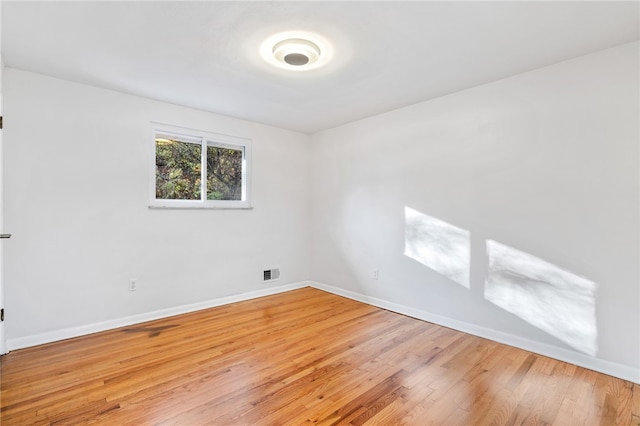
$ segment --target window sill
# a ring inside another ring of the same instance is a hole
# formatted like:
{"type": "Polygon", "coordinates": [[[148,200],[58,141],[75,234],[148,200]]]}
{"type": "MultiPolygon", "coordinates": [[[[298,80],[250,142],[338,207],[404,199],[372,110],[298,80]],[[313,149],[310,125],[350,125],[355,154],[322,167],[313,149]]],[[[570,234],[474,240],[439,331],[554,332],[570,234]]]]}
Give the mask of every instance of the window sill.
{"type": "Polygon", "coordinates": [[[253,206],[248,206],[234,205],[230,206],[218,205],[171,205],[151,204],[147,207],[150,209],[167,210],[253,210],[253,206]]]}

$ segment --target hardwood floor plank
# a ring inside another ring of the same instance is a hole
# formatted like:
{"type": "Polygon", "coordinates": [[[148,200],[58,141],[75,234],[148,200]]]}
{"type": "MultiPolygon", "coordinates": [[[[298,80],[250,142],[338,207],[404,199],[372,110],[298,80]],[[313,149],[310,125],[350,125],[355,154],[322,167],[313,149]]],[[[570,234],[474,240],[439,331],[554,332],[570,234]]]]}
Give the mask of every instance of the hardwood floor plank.
{"type": "Polygon", "coordinates": [[[0,358],[0,423],[11,426],[64,424],[83,425],[268,425],[303,424],[326,425],[351,424],[356,425],[595,424],[640,426],[640,385],[394,313],[311,288],[303,289],[223,306],[12,352],[0,358]]]}
{"type": "Polygon", "coordinates": [[[632,420],[631,424],[634,426],[640,426],[640,384],[633,384],[633,391],[631,408],[632,420]]]}

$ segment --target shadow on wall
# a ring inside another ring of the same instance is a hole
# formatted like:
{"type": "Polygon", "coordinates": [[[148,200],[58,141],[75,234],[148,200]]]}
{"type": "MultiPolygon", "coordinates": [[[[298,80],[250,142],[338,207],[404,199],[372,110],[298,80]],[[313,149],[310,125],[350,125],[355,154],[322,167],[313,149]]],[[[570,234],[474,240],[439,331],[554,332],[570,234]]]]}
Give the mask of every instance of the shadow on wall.
{"type": "MultiPolygon", "coordinates": [[[[488,239],[486,246],[488,262],[488,273],[484,281],[484,298],[492,303],[564,342],[576,350],[593,356],[597,354],[597,329],[595,307],[595,297],[596,283],[562,269],[555,265],[529,254],[488,239]]],[[[404,254],[462,286],[470,289],[470,232],[405,206],[405,249],[404,254]]]]}

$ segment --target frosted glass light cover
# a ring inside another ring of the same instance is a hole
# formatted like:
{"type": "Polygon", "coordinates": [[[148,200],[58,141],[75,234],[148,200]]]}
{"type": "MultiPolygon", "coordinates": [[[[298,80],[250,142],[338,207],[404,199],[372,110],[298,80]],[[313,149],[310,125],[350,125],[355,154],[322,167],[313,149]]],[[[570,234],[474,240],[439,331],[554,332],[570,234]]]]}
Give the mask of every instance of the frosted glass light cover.
{"type": "Polygon", "coordinates": [[[265,61],[279,68],[295,71],[301,71],[319,68],[327,63],[331,56],[331,49],[329,43],[321,37],[314,34],[303,32],[286,32],[269,37],[262,45],[260,49],[261,55],[265,61]]]}

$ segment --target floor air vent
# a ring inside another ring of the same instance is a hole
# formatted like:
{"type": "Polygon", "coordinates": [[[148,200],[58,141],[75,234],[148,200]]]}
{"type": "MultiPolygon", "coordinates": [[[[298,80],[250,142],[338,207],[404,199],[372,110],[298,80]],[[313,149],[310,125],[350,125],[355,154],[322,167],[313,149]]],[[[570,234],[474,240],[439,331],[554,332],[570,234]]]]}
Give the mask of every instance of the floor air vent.
{"type": "Polygon", "coordinates": [[[263,275],[263,281],[270,281],[279,279],[280,273],[279,268],[274,268],[276,269],[264,270],[263,275]]]}

